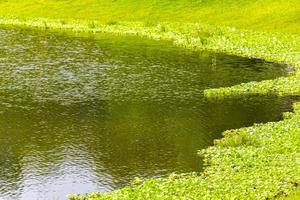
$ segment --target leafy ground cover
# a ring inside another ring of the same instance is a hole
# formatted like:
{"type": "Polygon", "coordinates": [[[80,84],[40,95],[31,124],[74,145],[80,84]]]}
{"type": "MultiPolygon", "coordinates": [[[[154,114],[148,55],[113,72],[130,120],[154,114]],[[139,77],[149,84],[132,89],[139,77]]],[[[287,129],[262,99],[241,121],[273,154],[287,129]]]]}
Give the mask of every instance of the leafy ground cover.
{"type": "MultiPolygon", "coordinates": [[[[279,0],[272,1],[268,0],[251,1],[247,0],[231,1],[227,0],[223,1],[210,0],[196,1],[181,0],[173,1],[161,1],[124,0],[116,1],[93,0],[83,1],[75,0],[71,2],[54,0],[42,1],[0,1],[0,24],[9,25],[27,26],[48,29],[67,30],[75,32],[108,33],[119,35],[136,35],[161,40],[169,40],[180,46],[196,50],[206,50],[250,57],[260,58],[270,61],[287,64],[288,76],[272,80],[246,83],[226,88],[208,89],[203,94],[209,98],[229,98],[249,94],[293,95],[300,96],[300,57],[299,14],[299,0],[291,0],[287,1],[279,0]]],[[[102,194],[94,193],[83,196],[72,195],[70,199],[270,199],[288,195],[298,186],[300,178],[299,148],[300,144],[300,104],[295,102],[294,113],[285,113],[283,121],[264,124],[257,124],[252,127],[226,131],[223,139],[215,141],[215,145],[198,153],[204,156],[207,167],[203,173],[172,175],[166,179],[152,179],[144,181],[136,180],[129,187],[110,193],[102,194]]],[[[299,197],[298,191],[293,197],[299,197]]]]}
{"type": "Polygon", "coordinates": [[[293,193],[287,197],[282,197],[278,199],[282,200],[296,200],[300,199],[300,191],[298,187],[298,190],[297,190],[293,193]]]}

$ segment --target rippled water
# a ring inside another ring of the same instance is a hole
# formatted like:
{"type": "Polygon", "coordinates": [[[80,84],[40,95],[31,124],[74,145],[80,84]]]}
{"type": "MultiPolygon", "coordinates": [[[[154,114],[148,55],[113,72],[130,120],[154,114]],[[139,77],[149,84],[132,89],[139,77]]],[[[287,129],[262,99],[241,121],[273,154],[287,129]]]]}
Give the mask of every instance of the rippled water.
{"type": "Polygon", "coordinates": [[[28,30],[1,28],[0,34],[0,199],[22,199],[26,200],[45,199],[65,199],[68,193],[84,193],[94,191],[110,191],[125,186],[135,177],[147,178],[165,176],[173,172],[202,171],[202,159],[196,155],[198,150],[213,144],[213,139],[221,137],[221,132],[227,129],[251,125],[255,122],[279,120],[282,112],[290,109],[292,99],[272,96],[264,97],[249,96],[242,98],[232,98],[216,102],[206,100],[203,96],[203,89],[231,85],[252,80],[269,79],[285,75],[285,66],[265,62],[258,60],[205,52],[193,52],[175,47],[166,42],[158,42],[128,37],[97,36],[97,39],[91,37],[75,37],[62,34],[28,30]]]}

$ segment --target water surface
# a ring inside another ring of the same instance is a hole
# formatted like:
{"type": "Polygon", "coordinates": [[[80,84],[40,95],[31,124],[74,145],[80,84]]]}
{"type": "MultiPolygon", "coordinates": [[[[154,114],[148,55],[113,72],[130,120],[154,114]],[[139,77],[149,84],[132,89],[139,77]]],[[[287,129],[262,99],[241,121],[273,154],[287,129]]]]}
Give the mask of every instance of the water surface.
{"type": "Polygon", "coordinates": [[[248,81],[270,79],[285,75],[285,66],[269,63],[259,60],[206,52],[193,52],[175,47],[166,42],[158,42],[130,37],[97,36],[97,39],[91,37],[77,37],[61,34],[38,31],[2,28],[0,34],[0,199],[22,199],[26,200],[45,199],[65,199],[68,193],[85,193],[95,191],[111,191],[127,185],[135,177],[145,178],[166,176],[173,172],[180,172],[202,171],[202,160],[197,155],[197,151],[213,144],[213,139],[221,137],[221,132],[227,129],[252,125],[253,123],[280,120],[282,112],[291,109],[291,99],[273,96],[233,98],[215,102],[206,100],[203,96],[203,90],[207,88],[228,86],[248,81]]]}

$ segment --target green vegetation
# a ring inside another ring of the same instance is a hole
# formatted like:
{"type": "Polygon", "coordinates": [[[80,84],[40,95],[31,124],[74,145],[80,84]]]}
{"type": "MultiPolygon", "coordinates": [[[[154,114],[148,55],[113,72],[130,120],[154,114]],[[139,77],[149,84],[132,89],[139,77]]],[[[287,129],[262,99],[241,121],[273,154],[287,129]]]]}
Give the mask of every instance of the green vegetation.
{"type": "MultiPolygon", "coordinates": [[[[13,1],[0,1],[0,24],[13,25],[22,25],[43,28],[62,29],[83,32],[103,32],[126,35],[130,34],[155,39],[171,40],[177,45],[197,50],[207,50],[245,56],[262,58],[268,61],[285,63],[294,69],[287,77],[271,80],[241,84],[233,87],[206,90],[205,95],[209,98],[229,98],[233,95],[243,95],[247,93],[281,95],[300,95],[300,37],[298,33],[300,29],[299,16],[300,0],[262,0],[254,1],[246,0],[232,1],[226,0],[221,2],[216,0],[190,1],[186,0],[168,1],[159,0],[155,1],[129,0],[111,1],[97,0],[81,1],[77,0],[71,1],[24,1],[17,0],[13,1]]],[[[285,113],[285,120],[225,132],[223,139],[216,141],[214,146],[202,151],[207,166],[203,174],[172,175],[167,179],[151,179],[144,182],[136,180],[129,187],[107,194],[90,194],[86,197],[72,195],[71,199],[268,199],[288,195],[296,188],[299,182],[300,169],[299,165],[300,103],[295,103],[295,113],[285,113]]],[[[299,196],[299,192],[294,195],[299,196]]]]}
{"type": "Polygon", "coordinates": [[[256,30],[279,31],[298,33],[300,29],[299,26],[299,14],[300,10],[299,5],[299,0],[258,0],[254,1],[246,0],[236,0],[238,1],[225,0],[221,1],[217,0],[127,0],[74,0],[70,1],[54,0],[9,0],[11,1],[0,0],[0,10],[1,16],[13,16],[21,18],[47,18],[63,20],[80,20],[99,21],[103,23],[133,21],[147,22],[149,24],[160,22],[201,22],[220,25],[233,26],[240,28],[251,28],[256,30]]]}
{"type": "Polygon", "coordinates": [[[299,190],[295,190],[297,191],[291,194],[287,197],[282,197],[278,199],[283,200],[299,200],[300,198],[300,190],[298,189],[299,190]]]}

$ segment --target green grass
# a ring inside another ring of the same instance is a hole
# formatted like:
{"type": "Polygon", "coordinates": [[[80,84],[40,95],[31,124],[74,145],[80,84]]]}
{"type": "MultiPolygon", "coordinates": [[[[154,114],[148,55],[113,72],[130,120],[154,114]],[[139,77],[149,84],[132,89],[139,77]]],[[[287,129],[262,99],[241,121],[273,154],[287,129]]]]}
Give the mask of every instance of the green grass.
{"type": "Polygon", "coordinates": [[[24,18],[45,18],[69,20],[95,20],[103,23],[107,23],[112,21],[121,22],[127,21],[154,22],[202,22],[212,24],[231,26],[239,28],[249,28],[257,30],[271,31],[275,30],[281,32],[298,33],[300,30],[299,26],[300,14],[299,0],[258,0],[254,1],[246,0],[239,0],[235,1],[229,0],[133,0],[74,0],[70,1],[66,0],[9,0],[0,0],[0,12],[2,16],[14,16],[24,18]]]}
{"type": "MultiPolygon", "coordinates": [[[[267,81],[246,83],[231,87],[206,90],[204,94],[208,98],[229,98],[248,94],[295,95],[300,96],[300,35],[299,0],[259,0],[255,1],[245,0],[232,1],[228,0],[219,1],[215,0],[158,0],[154,1],[138,0],[88,0],[84,1],[50,0],[6,1],[0,0],[0,24],[36,27],[76,32],[90,32],[94,33],[103,32],[119,35],[134,35],[161,40],[170,40],[176,45],[182,46],[194,50],[206,50],[250,57],[262,58],[268,61],[284,63],[296,69],[289,76],[267,81]]],[[[285,119],[281,121],[255,125],[251,127],[228,131],[224,132],[224,138],[215,142],[214,146],[202,151],[207,166],[202,174],[195,173],[183,175],[173,175],[166,179],[150,179],[144,182],[137,180],[127,187],[111,193],[103,194],[93,193],[86,196],[72,196],[71,199],[270,199],[289,195],[299,184],[300,165],[299,161],[300,133],[300,103],[295,103],[295,113],[284,113],[285,119]]],[[[299,197],[299,191],[287,198],[299,197]]]]}

